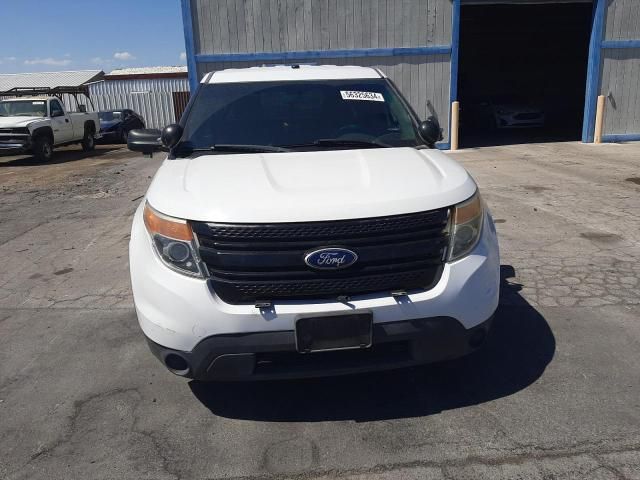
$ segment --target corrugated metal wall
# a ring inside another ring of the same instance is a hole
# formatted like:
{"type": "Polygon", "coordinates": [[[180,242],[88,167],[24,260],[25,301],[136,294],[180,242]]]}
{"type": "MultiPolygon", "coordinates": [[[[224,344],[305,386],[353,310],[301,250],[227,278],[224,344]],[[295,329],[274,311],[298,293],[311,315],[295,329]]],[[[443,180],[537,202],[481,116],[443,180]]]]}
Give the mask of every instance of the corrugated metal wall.
{"type": "Polygon", "coordinates": [[[444,130],[445,142],[449,139],[450,71],[450,53],[369,56],[371,49],[406,47],[446,47],[450,48],[452,41],[452,0],[189,0],[193,19],[194,57],[231,54],[223,61],[196,61],[198,80],[211,71],[267,64],[313,63],[324,64],[373,66],[383,70],[401,90],[422,118],[436,113],[444,130]],[[303,54],[292,60],[267,61],[261,60],[237,61],[232,54],[257,54],[267,52],[311,52],[306,61],[303,54]],[[352,50],[350,58],[313,58],[313,51],[352,50]]]}
{"type": "Polygon", "coordinates": [[[628,135],[637,136],[640,140],[640,2],[636,0],[613,0],[608,2],[606,14],[604,39],[602,55],[600,94],[607,96],[604,125],[604,135],[628,135]]]}
{"type": "Polygon", "coordinates": [[[91,97],[97,110],[113,110],[129,108],[141,114],[145,119],[148,128],[161,128],[176,121],[174,110],[173,92],[189,91],[189,84],[187,78],[167,78],[163,79],[108,80],[94,83],[89,85],[91,97]]]}

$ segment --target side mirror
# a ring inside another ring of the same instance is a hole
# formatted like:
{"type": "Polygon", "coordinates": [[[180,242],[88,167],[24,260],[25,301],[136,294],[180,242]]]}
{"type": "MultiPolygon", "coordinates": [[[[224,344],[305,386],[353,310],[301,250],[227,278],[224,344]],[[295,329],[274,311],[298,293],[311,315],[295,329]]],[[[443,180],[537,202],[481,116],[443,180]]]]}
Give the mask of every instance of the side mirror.
{"type": "Polygon", "coordinates": [[[57,110],[51,113],[51,117],[54,118],[64,116],[64,113],[61,111],[57,110]]]}
{"type": "Polygon", "coordinates": [[[428,119],[420,123],[419,128],[419,132],[421,137],[430,145],[434,145],[438,141],[443,140],[442,130],[437,119],[433,116],[430,116],[428,119]]]}
{"type": "Polygon", "coordinates": [[[137,129],[129,131],[127,143],[129,150],[141,153],[151,155],[155,152],[162,151],[161,134],[160,130],[154,129],[137,129]]]}
{"type": "Polygon", "coordinates": [[[161,134],[161,140],[163,145],[169,149],[171,149],[178,144],[182,137],[183,133],[183,128],[178,124],[171,124],[164,128],[161,134]]]}

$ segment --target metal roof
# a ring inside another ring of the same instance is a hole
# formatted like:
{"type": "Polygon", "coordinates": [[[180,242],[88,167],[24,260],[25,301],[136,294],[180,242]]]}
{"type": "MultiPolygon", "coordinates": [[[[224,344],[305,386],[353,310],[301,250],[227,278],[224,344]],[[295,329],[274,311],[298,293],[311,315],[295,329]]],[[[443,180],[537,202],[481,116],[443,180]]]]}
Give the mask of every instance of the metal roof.
{"type": "Polygon", "coordinates": [[[158,66],[156,67],[149,67],[127,68],[118,69],[114,70],[107,75],[111,76],[144,75],[172,74],[181,73],[187,73],[187,66],[158,66]]]}
{"type": "Polygon", "coordinates": [[[19,87],[46,87],[53,88],[62,86],[71,87],[76,87],[92,81],[100,80],[103,76],[104,72],[100,70],[87,70],[83,71],[44,72],[33,73],[11,74],[0,74],[0,91],[4,91],[19,87]]]}

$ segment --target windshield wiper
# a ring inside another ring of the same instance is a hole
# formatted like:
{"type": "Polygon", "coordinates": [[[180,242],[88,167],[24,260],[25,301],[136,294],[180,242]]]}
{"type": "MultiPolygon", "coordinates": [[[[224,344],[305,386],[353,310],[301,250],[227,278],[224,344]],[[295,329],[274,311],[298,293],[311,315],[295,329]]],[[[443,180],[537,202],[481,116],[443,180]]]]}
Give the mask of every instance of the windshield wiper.
{"type": "Polygon", "coordinates": [[[391,145],[386,144],[372,140],[343,139],[319,139],[306,144],[288,145],[289,149],[290,148],[317,146],[321,147],[346,146],[358,147],[373,148],[391,148],[391,145]]]}
{"type": "Polygon", "coordinates": [[[174,150],[175,154],[180,155],[189,155],[195,152],[236,152],[259,153],[288,152],[291,150],[290,149],[282,147],[267,145],[235,144],[215,144],[209,147],[191,147],[187,145],[179,145],[174,150]]]}

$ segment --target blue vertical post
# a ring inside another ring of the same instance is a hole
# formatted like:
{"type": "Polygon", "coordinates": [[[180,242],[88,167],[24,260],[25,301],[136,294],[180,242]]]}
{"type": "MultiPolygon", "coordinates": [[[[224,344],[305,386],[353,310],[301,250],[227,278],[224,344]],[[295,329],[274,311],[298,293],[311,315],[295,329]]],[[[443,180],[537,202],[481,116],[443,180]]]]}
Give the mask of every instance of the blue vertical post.
{"type": "Polygon", "coordinates": [[[594,141],[595,118],[597,103],[597,98],[599,94],[601,70],[601,56],[603,35],[606,9],[606,0],[594,0],[594,10],[591,35],[589,47],[589,56],[587,72],[587,78],[583,124],[582,141],[585,143],[590,143],[594,141]]]}
{"type": "Polygon", "coordinates": [[[193,31],[193,19],[191,5],[191,0],[181,0],[183,24],[185,43],[185,50],[187,61],[189,83],[192,95],[196,91],[198,84],[197,64],[195,54],[195,47],[193,31]]]}

